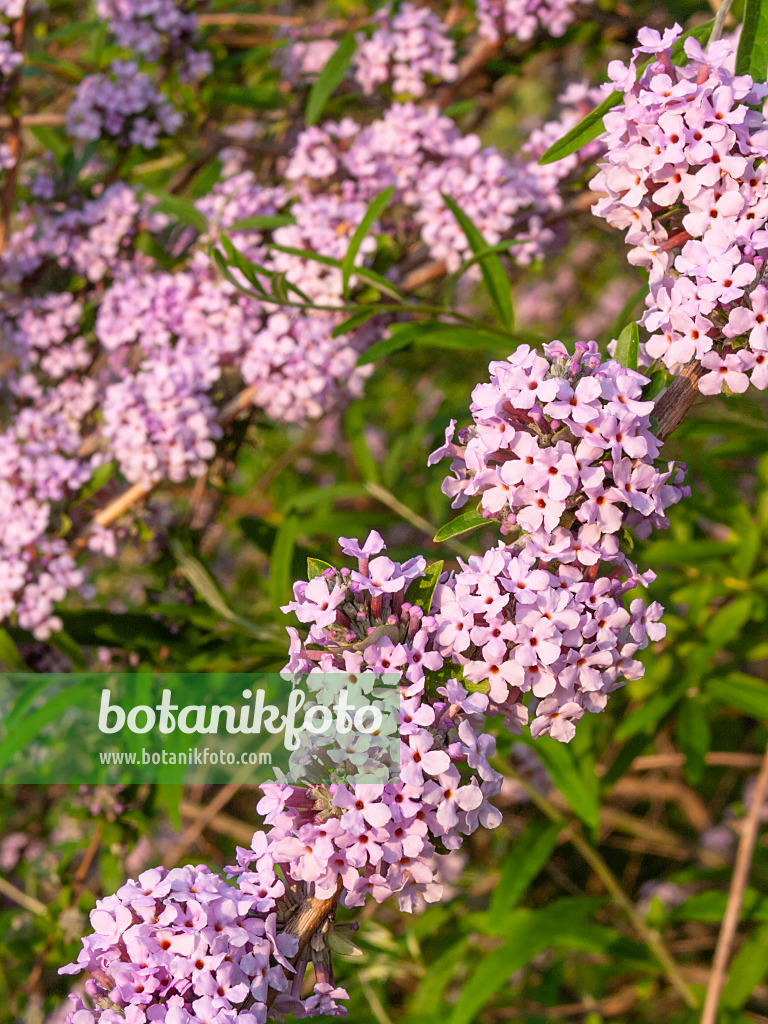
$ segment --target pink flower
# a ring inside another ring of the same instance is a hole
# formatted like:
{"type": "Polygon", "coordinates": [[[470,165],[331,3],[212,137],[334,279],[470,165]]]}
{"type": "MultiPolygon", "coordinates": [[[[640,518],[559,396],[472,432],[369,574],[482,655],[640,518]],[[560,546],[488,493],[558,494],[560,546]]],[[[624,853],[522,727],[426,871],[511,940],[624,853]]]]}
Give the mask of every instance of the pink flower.
{"type": "Polygon", "coordinates": [[[568,701],[562,704],[555,698],[549,698],[540,702],[536,711],[536,716],[531,725],[531,732],[535,739],[544,734],[548,734],[562,742],[570,742],[576,731],[573,722],[578,720],[584,715],[584,709],[578,704],[572,701],[568,701]]]}
{"type": "Polygon", "coordinates": [[[708,352],[701,361],[703,367],[711,371],[699,380],[699,390],[702,394],[711,395],[719,394],[724,384],[734,393],[742,393],[747,390],[749,380],[744,371],[754,364],[754,356],[744,352],[730,353],[722,358],[714,352],[708,352]]]}

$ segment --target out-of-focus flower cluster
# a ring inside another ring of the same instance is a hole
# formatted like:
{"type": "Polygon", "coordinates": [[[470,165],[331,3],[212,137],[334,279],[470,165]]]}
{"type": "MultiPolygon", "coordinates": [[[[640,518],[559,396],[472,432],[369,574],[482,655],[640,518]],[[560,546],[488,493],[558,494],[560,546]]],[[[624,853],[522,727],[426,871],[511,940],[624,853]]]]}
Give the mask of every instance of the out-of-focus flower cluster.
{"type": "Polygon", "coordinates": [[[530,40],[538,31],[544,31],[555,37],[561,36],[575,18],[575,0],[477,0],[476,7],[480,34],[491,41],[510,37],[525,41],[530,40]]]}
{"type": "Polygon", "coordinates": [[[708,371],[698,384],[704,394],[718,394],[725,385],[731,392],[744,392],[750,381],[761,390],[768,386],[768,290],[761,284],[768,254],[768,178],[765,161],[768,151],[768,131],[760,106],[768,92],[768,87],[733,73],[733,50],[727,40],[714,42],[705,53],[695,39],[684,40],[687,63],[674,67],[670,51],[682,32],[678,25],[663,34],[644,28],[628,67],[616,60],[608,68],[615,87],[624,91],[624,102],[605,116],[605,158],[591,188],[606,195],[595,203],[594,212],[625,232],[632,263],[646,266],[650,273],[650,293],[642,322],[651,335],[643,350],[648,362],[659,359],[674,373],[695,357],[708,371]],[[648,67],[640,72],[637,64],[650,58],[648,67]]]}
{"type": "Polygon", "coordinates": [[[387,186],[395,189],[393,201],[411,206],[413,219],[433,259],[444,261],[449,272],[456,271],[469,252],[468,242],[442,196],[447,194],[462,208],[490,245],[507,238],[516,241],[509,254],[519,265],[527,265],[563,238],[556,225],[545,222],[563,208],[560,186],[582,161],[597,152],[594,145],[560,163],[539,167],[538,158],[553,140],[578,121],[598,92],[576,84],[563,93],[561,118],[534,132],[516,160],[508,160],[492,147],[483,147],[477,135],[463,135],[453,121],[433,106],[422,108],[410,102],[393,104],[380,118],[363,127],[349,118],[302,131],[285,173],[302,190],[330,189],[341,174],[345,195],[368,202],[387,186]]]}
{"type": "Polygon", "coordinates": [[[153,150],[161,133],[171,135],[181,126],[182,117],[165,96],[156,89],[148,75],[139,71],[136,63],[131,61],[115,61],[108,74],[90,75],[83,79],[68,110],[67,125],[69,133],[75,138],[92,142],[104,136],[114,136],[122,146],[134,145],[153,150]]]}
{"type": "MultiPolygon", "coordinates": [[[[5,382],[17,419],[1,436],[5,449],[1,475],[8,500],[3,503],[4,532],[0,541],[0,617],[16,613],[19,623],[43,636],[58,625],[51,608],[84,579],[57,532],[61,513],[101,463],[116,462],[124,479],[150,485],[164,478],[179,482],[206,472],[220,437],[219,404],[233,388],[251,387],[249,400],[275,419],[290,423],[316,418],[361,390],[367,371],[354,368],[359,351],[375,337],[367,327],[341,340],[331,337],[343,314],[281,311],[242,292],[211,266],[204,234],[175,272],[166,272],[135,246],[140,233],[160,236],[170,221],[126,186],[115,185],[80,208],[55,212],[36,204],[23,213],[0,264],[3,279],[18,286],[7,298],[0,320],[14,364],[5,382]],[[33,299],[27,286],[55,268],[58,274],[76,275],[86,282],[78,298],[57,290],[33,299]]],[[[274,231],[273,240],[335,257],[341,257],[366,207],[319,197],[294,205],[293,223],[274,231]]],[[[259,186],[250,172],[225,182],[199,203],[199,212],[224,229],[253,214],[272,215],[287,201],[284,191],[259,186]]],[[[235,243],[304,288],[315,302],[339,303],[342,291],[341,273],[282,253],[266,254],[263,231],[230,232],[235,243]]],[[[113,556],[116,544],[110,531],[94,530],[89,537],[92,550],[113,556]]],[[[363,262],[370,245],[363,245],[357,261],[363,262]]]]}
{"type": "MultiPolygon", "coordinates": [[[[527,264],[560,236],[543,221],[563,205],[558,188],[595,146],[551,168],[535,163],[550,141],[577,120],[595,97],[584,85],[567,89],[561,118],[534,130],[519,159],[511,163],[431,107],[398,102],[365,128],[349,119],[304,130],[276,185],[258,181],[236,139],[224,153],[221,178],[196,204],[194,227],[177,224],[127,185],[98,186],[91,195],[73,196],[56,173],[38,173],[29,186],[37,201],[21,209],[0,266],[9,290],[0,319],[14,361],[4,383],[19,420],[3,434],[9,453],[1,478],[8,492],[0,551],[0,618],[12,618],[42,638],[58,625],[53,605],[85,580],[62,537],[72,501],[100,466],[114,464],[123,480],[150,486],[164,478],[177,482],[206,473],[222,434],[220,411],[239,390],[272,420],[301,423],[319,417],[360,393],[370,368],[355,368],[359,353],[382,335],[387,320],[380,316],[338,338],[332,335],[342,320],[343,280],[339,269],[295,254],[302,251],[341,260],[371,200],[389,184],[395,187],[394,202],[411,206],[410,231],[453,271],[468,252],[467,242],[440,193],[453,196],[492,243],[506,236],[523,241],[512,249],[516,261],[527,264]],[[271,275],[298,289],[290,299],[322,308],[287,309],[241,290],[212,264],[208,249],[223,233],[265,272],[258,279],[269,288],[271,275]],[[64,420],[67,429],[48,431],[50,416],[64,420]],[[25,469],[31,457],[38,469],[25,469]]],[[[90,76],[81,82],[69,113],[69,131],[83,139],[112,138],[118,146],[155,147],[160,133],[176,131],[180,116],[137,63],[115,63],[114,76],[90,76]]],[[[153,22],[155,6],[108,1],[100,9],[119,42],[139,57],[177,54],[194,36],[193,15],[186,7],[153,22]]],[[[432,32],[434,15],[406,6],[392,19],[415,37],[432,32]]],[[[112,558],[117,551],[114,531],[97,527],[88,533],[89,550],[112,558]]],[[[372,225],[355,258],[359,267],[373,254],[378,223],[372,225]]],[[[114,494],[117,476],[104,494],[114,494]]]]}
{"type": "Polygon", "coordinates": [[[176,66],[181,80],[187,82],[203,78],[211,69],[211,55],[198,48],[200,44],[197,15],[195,9],[199,4],[196,0],[129,0],[96,0],[97,15],[107,23],[119,46],[131,51],[140,59],[150,62],[164,61],[168,65],[176,66]]]}
{"type": "Polygon", "coordinates": [[[360,37],[354,59],[354,76],[366,95],[374,93],[384,84],[391,81],[393,94],[417,98],[423,95],[430,80],[450,82],[457,78],[459,71],[455,56],[455,46],[437,15],[427,7],[406,2],[395,12],[389,4],[376,13],[377,24],[370,38],[360,37]]]}
{"type": "Polygon", "coordinates": [[[292,1013],[299,1017],[341,1014],[337,1001],[348,996],[318,972],[312,996],[300,998],[304,972],[293,967],[299,940],[284,930],[284,917],[276,909],[277,900],[285,895],[285,886],[276,873],[273,860],[263,849],[246,881],[258,880],[258,886],[231,885],[204,866],[147,870],[120,888],[115,895],[98,901],[89,918],[94,931],[84,938],[78,961],[60,970],[64,974],[87,972],[86,993],[96,1006],[88,1010],[79,996],[69,996],[74,1005],[66,1024],[147,1024],[153,1022],[192,1024],[196,1021],[214,1021],[230,1024],[265,1024],[270,1005],[277,1014],[292,1013]]]}
{"type": "Polygon", "coordinates": [[[9,38],[10,32],[10,27],[8,23],[21,17],[24,10],[25,0],[0,0],[0,96],[2,96],[5,84],[3,80],[8,79],[23,61],[23,55],[17,51],[9,38]]]}
{"type": "MultiPolygon", "coordinates": [[[[14,74],[17,74],[23,62],[23,54],[18,51],[11,37],[12,31],[11,24],[23,15],[26,0],[0,0],[0,100],[6,97],[14,74]]],[[[0,172],[9,170],[15,166],[16,158],[13,147],[0,136],[0,172]]]]}

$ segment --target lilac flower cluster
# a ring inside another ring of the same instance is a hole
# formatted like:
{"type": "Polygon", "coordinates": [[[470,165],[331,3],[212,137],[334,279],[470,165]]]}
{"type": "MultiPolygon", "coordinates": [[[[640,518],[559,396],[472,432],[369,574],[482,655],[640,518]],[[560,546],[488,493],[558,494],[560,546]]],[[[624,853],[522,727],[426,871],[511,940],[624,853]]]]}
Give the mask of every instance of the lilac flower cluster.
{"type": "Polygon", "coordinates": [[[325,38],[305,39],[295,38],[279,53],[279,66],[284,79],[293,82],[311,81],[316,79],[338,47],[338,42],[331,38],[325,38]]]}
{"type": "MultiPolygon", "coordinates": [[[[0,0],[0,100],[4,97],[8,91],[12,77],[17,73],[23,61],[23,54],[19,53],[10,37],[11,33],[11,22],[21,17],[24,10],[25,0],[0,0]]],[[[0,138],[0,172],[11,169],[15,165],[16,161],[12,147],[0,138]]]]}
{"type": "Polygon", "coordinates": [[[0,95],[2,95],[3,79],[10,77],[23,61],[23,56],[16,51],[11,41],[7,38],[11,32],[8,23],[19,18],[23,14],[25,0],[0,0],[0,23],[0,95]]]}
{"type": "MultiPolygon", "coordinates": [[[[60,271],[80,274],[98,287],[109,270],[121,267],[144,214],[133,192],[117,184],[83,208],[37,218],[38,210],[22,211],[19,229],[13,234],[0,266],[4,280],[22,285],[17,292],[6,296],[0,322],[11,364],[3,383],[8,407],[13,410],[11,424],[0,435],[0,487],[2,491],[0,545],[0,620],[14,616],[19,625],[43,639],[61,626],[53,607],[72,589],[84,589],[85,573],[77,566],[64,536],[65,512],[99,465],[108,460],[107,452],[91,442],[92,421],[102,402],[102,378],[89,373],[96,353],[92,339],[83,330],[86,299],[55,291],[38,297],[22,286],[54,263],[60,271]]],[[[96,538],[109,549],[111,538],[96,538]]]]}
{"type": "Polygon", "coordinates": [[[517,159],[510,162],[493,148],[483,147],[477,135],[463,135],[453,121],[433,106],[423,109],[409,102],[393,104],[380,119],[362,127],[349,118],[303,131],[286,169],[286,177],[301,189],[331,188],[331,181],[342,174],[347,195],[368,202],[387,186],[395,187],[394,201],[411,206],[413,219],[433,259],[444,261],[449,272],[456,271],[469,252],[468,243],[442,196],[446,193],[462,207],[491,245],[507,237],[517,241],[510,256],[522,266],[543,255],[558,237],[544,219],[562,209],[561,184],[582,160],[595,154],[594,145],[560,164],[539,167],[537,160],[549,142],[579,120],[594,91],[575,85],[564,92],[562,117],[535,134],[517,159]]]}
{"type": "Polygon", "coordinates": [[[197,16],[194,10],[198,0],[97,0],[96,14],[107,23],[119,46],[132,52],[143,60],[150,62],[164,61],[178,66],[180,79],[187,82],[199,80],[209,74],[211,69],[210,53],[197,49],[200,42],[197,16]]]}
{"type": "MultiPolygon", "coordinates": [[[[0,319],[13,348],[13,364],[6,380],[13,411],[36,419],[14,442],[23,458],[26,440],[44,432],[44,416],[69,402],[66,434],[52,433],[49,456],[61,456],[68,480],[52,497],[26,489],[12,461],[0,478],[15,496],[8,506],[9,544],[17,519],[32,515],[38,531],[20,555],[9,552],[2,614],[43,633],[56,624],[51,605],[71,587],[84,584],[63,540],[68,505],[100,464],[115,463],[117,472],[102,497],[114,496],[123,481],[151,486],[165,477],[177,482],[206,472],[221,436],[220,408],[239,391],[274,420],[300,423],[319,417],[360,393],[371,367],[355,367],[359,353],[379,337],[387,322],[381,316],[339,338],[332,334],[344,318],[342,276],[337,269],[284,250],[292,249],[341,259],[372,198],[392,183],[396,202],[412,208],[407,223],[412,239],[419,230],[434,256],[455,270],[469,249],[440,193],[451,193],[473,217],[490,242],[516,236],[515,259],[525,264],[556,238],[542,218],[561,207],[558,184],[579,165],[579,155],[554,170],[537,168],[536,159],[556,126],[533,135],[520,160],[512,164],[434,109],[403,103],[365,127],[350,120],[304,131],[280,181],[264,185],[244,165],[235,142],[226,155],[226,174],[196,206],[209,225],[202,231],[174,223],[126,185],[97,186],[89,198],[71,196],[64,181],[43,173],[33,183],[34,203],[21,207],[0,266],[9,292],[0,319]],[[263,287],[275,279],[296,287],[314,308],[282,309],[262,296],[242,293],[211,264],[208,248],[224,231],[245,256],[264,268],[263,287]],[[172,273],[136,245],[139,235],[152,235],[175,263],[172,273]],[[56,587],[45,582],[54,556],[56,587]],[[254,226],[253,218],[265,218],[274,226],[254,226]],[[65,297],[77,278],[77,298],[65,297]]],[[[70,130],[83,140],[105,135],[121,144],[155,145],[159,131],[175,131],[180,116],[137,65],[117,62],[114,77],[84,79],[70,111],[70,130]]],[[[99,9],[123,45],[152,58],[158,46],[193,45],[192,9],[177,3],[160,12],[155,0],[103,0],[99,9]]],[[[406,5],[394,18],[418,50],[420,31],[431,39],[436,22],[427,11],[406,5]]],[[[117,536],[111,528],[89,533],[89,550],[112,558],[117,536]]],[[[590,95],[577,89],[567,94],[562,127],[577,119],[590,95]]],[[[383,225],[373,224],[355,259],[360,267],[370,258],[383,225]]]]}
{"type": "Polygon", "coordinates": [[[496,825],[500,817],[488,800],[498,792],[502,777],[489,764],[496,740],[482,734],[485,715],[502,713],[504,701],[491,703],[486,693],[470,691],[443,669],[446,659],[438,649],[439,619],[430,613],[429,602],[408,600],[410,586],[426,576],[426,562],[421,555],[401,564],[386,557],[384,540],[374,530],[364,543],[342,537],[344,554],[357,557],[357,570],[329,568],[311,580],[294,585],[294,601],[285,607],[310,628],[306,642],[292,626],[288,671],[293,674],[343,672],[355,681],[373,673],[402,673],[400,780],[384,785],[314,785],[305,790],[277,785],[264,787],[266,795],[258,809],[272,829],[268,836],[278,859],[287,861],[290,875],[313,885],[316,896],[332,895],[341,879],[344,906],[359,906],[370,893],[378,903],[396,894],[401,908],[409,911],[440,898],[440,886],[436,879],[436,842],[442,850],[455,850],[479,824],[496,825]]]}
{"type": "MultiPolygon", "coordinates": [[[[534,737],[547,733],[567,743],[584,712],[604,710],[609,691],[642,674],[642,665],[633,657],[640,648],[664,635],[660,606],[636,598],[626,610],[622,596],[651,577],[608,558],[608,575],[598,575],[599,561],[542,557],[524,545],[498,547],[462,562],[457,573],[443,573],[432,589],[418,590],[430,571],[421,555],[399,564],[386,556],[384,540],[373,530],[364,544],[342,537],[343,552],[358,559],[357,569],[330,567],[294,587],[294,601],[285,607],[310,629],[305,640],[292,626],[288,672],[302,674],[344,672],[353,685],[372,671],[401,673],[401,751],[399,780],[385,785],[312,784],[306,788],[269,784],[257,809],[271,829],[267,837],[270,855],[286,865],[290,877],[302,880],[317,898],[328,898],[342,885],[342,904],[359,907],[369,894],[379,903],[396,894],[402,910],[412,911],[440,897],[437,850],[454,851],[477,826],[496,827],[501,816],[489,800],[499,793],[502,779],[491,763],[496,741],[486,730],[486,719],[503,715],[506,728],[518,735],[529,720],[534,737]]],[[[250,872],[262,849],[239,851],[240,884],[261,885],[250,872]]]]}
{"type": "Polygon", "coordinates": [[[705,52],[693,38],[683,42],[688,63],[675,68],[669,53],[682,32],[678,25],[662,34],[646,28],[639,33],[639,42],[628,67],[615,60],[608,69],[615,86],[625,92],[623,104],[605,116],[606,157],[590,187],[605,194],[593,207],[595,213],[626,232],[630,262],[649,267],[650,293],[642,322],[650,334],[644,350],[648,361],[659,359],[674,373],[694,357],[709,371],[698,384],[704,394],[718,394],[724,386],[733,392],[744,392],[750,381],[760,389],[768,388],[768,333],[763,326],[768,305],[768,294],[762,283],[768,249],[768,179],[765,162],[768,151],[768,132],[760,106],[768,87],[732,73],[732,45],[720,39],[705,52]],[[650,65],[640,73],[636,64],[651,57],[650,65]]]}
{"type": "Polygon", "coordinates": [[[373,94],[383,85],[391,81],[393,94],[418,98],[423,95],[430,79],[448,82],[456,80],[459,72],[455,57],[455,46],[437,15],[427,7],[405,2],[395,12],[389,4],[376,13],[376,26],[370,38],[360,37],[354,59],[354,76],[366,95],[373,94]]]}
{"type": "Polygon", "coordinates": [[[648,379],[612,360],[602,362],[595,342],[578,343],[572,357],[559,341],[546,345],[544,357],[523,344],[506,360],[490,364],[491,381],[475,388],[470,409],[475,423],[454,441],[455,421],[447,428],[445,445],[430,456],[430,463],[451,455],[453,476],[444,481],[443,490],[458,508],[477,495],[484,515],[500,522],[503,533],[526,537],[527,547],[536,554],[591,565],[603,558],[618,558],[620,530],[628,528],[645,537],[668,524],[663,512],[690,492],[682,483],[682,472],[672,463],[656,466],[660,443],[651,430],[653,402],[644,400],[642,390],[648,379]]]}
{"type": "Polygon", "coordinates": [[[511,36],[522,41],[528,41],[539,31],[543,30],[555,37],[561,36],[575,18],[575,0],[476,0],[476,11],[481,36],[493,41],[504,39],[511,36]]]}
{"type": "MultiPolygon", "coordinates": [[[[360,351],[376,337],[376,326],[367,326],[342,339],[331,336],[344,314],[309,310],[283,312],[240,291],[214,269],[205,249],[209,236],[204,234],[175,273],[166,272],[134,246],[139,232],[161,233],[169,220],[125,185],[113,185],[98,198],[62,211],[54,202],[23,209],[0,266],[5,281],[19,286],[7,299],[0,321],[15,361],[6,383],[17,420],[7,434],[10,453],[0,468],[0,480],[10,496],[3,506],[5,531],[0,546],[2,571],[0,620],[11,616],[43,637],[58,624],[51,606],[85,581],[60,534],[61,514],[102,462],[116,462],[123,479],[150,485],[164,478],[179,482],[206,472],[223,431],[218,421],[222,389],[252,387],[252,402],[281,422],[303,422],[320,416],[360,391],[370,369],[354,367],[360,351]],[[44,278],[51,265],[86,281],[76,300],[66,291],[33,296],[29,283],[44,278]]],[[[298,285],[318,304],[338,305],[343,294],[340,272],[278,251],[268,253],[264,231],[237,228],[237,221],[285,209],[287,190],[260,186],[248,171],[223,182],[199,203],[199,211],[210,220],[212,234],[226,229],[240,249],[298,285]]],[[[341,258],[366,206],[329,196],[308,197],[294,204],[294,223],[273,231],[273,241],[341,258]]],[[[114,557],[115,532],[96,530],[89,537],[90,550],[114,557]]],[[[365,261],[371,242],[362,245],[357,262],[365,261]]]]}
{"type": "Polygon", "coordinates": [[[134,61],[114,61],[108,74],[96,74],[85,77],[78,86],[67,113],[67,130],[74,138],[89,141],[105,137],[115,137],[121,145],[136,145],[146,149],[154,149],[161,134],[171,135],[177,131],[182,121],[182,116],[164,95],[156,89],[149,75],[140,71],[134,61]]]}
{"type": "Polygon", "coordinates": [[[457,572],[441,572],[442,564],[428,568],[422,555],[400,564],[386,556],[383,538],[374,530],[364,543],[341,537],[342,552],[357,559],[357,569],[328,567],[294,586],[294,600],[285,606],[309,632],[290,627],[290,674],[341,673],[355,686],[372,673],[400,673],[400,776],[396,782],[373,786],[315,782],[306,788],[268,784],[258,809],[272,830],[250,851],[238,850],[240,884],[260,885],[258,861],[265,848],[316,896],[325,899],[342,889],[341,902],[348,907],[397,895],[401,909],[411,911],[440,897],[438,851],[455,851],[477,826],[495,827],[501,816],[490,800],[500,792],[502,780],[491,763],[497,741],[485,731],[487,719],[502,716],[507,730],[570,741],[583,714],[604,710],[610,692],[644,672],[636,652],[665,635],[661,606],[634,596],[626,608],[624,596],[653,579],[653,573],[640,574],[621,551],[615,534],[624,523],[646,530],[665,523],[660,511],[685,493],[672,466],[661,474],[653,464],[660,444],[650,430],[650,403],[642,401],[643,376],[612,361],[602,364],[595,343],[579,344],[573,357],[556,341],[540,357],[524,346],[504,363],[491,364],[492,382],[475,390],[472,409],[475,425],[455,444],[453,422],[437,455],[453,455],[462,495],[474,481],[476,495],[498,488],[505,493],[495,508],[504,527],[522,527],[513,545],[505,543],[460,563],[457,572]],[[563,506],[548,520],[528,491],[563,506]],[[489,479],[510,465],[520,470],[508,486],[489,479]],[[536,522],[511,510],[539,507],[536,522]],[[602,507],[615,504],[619,522],[602,507]],[[595,493],[572,496],[595,483],[595,493]]]}
{"type": "MultiPolygon", "coordinates": [[[[270,1007],[276,1013],[309,1017],[321,1014],[342,1015],[337,1001],[348,995],[318,974],[312,995],[302,1000],[300,990],[304,972],[293,967],[299,941],[283,929],[284,920],[278,916],[277,901],[287,892],[268,853],[263,850],[247,880],[258,879],[258,887],[230,884],[204,866],[147,870],[120,888],[115,895],[99,900],[89,919],[94,931],[85,938],[77,961],[59,970],[63,975],[87,972],[86,993],[96,1007],[89,1010],[79,996],[70,995],[74,1006],[67,1017],[67,1024],[155,1024],[192,1024],[196,1021],[214,1021],[218,1024],[265,1024],[270,1007]]],[[[260,835],[254,836],[254,850],[260,835]]]]}

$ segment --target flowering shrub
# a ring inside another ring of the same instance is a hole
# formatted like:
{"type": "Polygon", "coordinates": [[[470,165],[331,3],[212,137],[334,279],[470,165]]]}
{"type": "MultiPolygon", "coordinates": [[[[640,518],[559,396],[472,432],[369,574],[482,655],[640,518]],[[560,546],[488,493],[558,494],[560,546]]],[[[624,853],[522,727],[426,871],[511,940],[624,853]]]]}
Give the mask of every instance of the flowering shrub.
{"type": "MultiPolygon", "coordinates": [[[[309,16],[297,7],[232,12],[181,0],[95,0],[93,8],[0,0],[0,251],[3,418],[0,424],[0,662],[9,668],[43,672],[82,669],[282,670],[316,684],[334,672],[364,693],[381,672],[399,676],[399,772],[386,784],[350,780],[372,754],[352,737],[337,757],[308,753],[304,785],[282,780],[220,800],[205,788],[97,787],[71,797],[0,794],[12,828],[0,848],[0,917],[6,930],[0,991],[15,1018],[71,1024],[259,1024],[288,1015],[462,1023],[514,1013],[597,1012],[632,1017],[638,992],[660,1020],[700,997],[674,961],[680,949],[704,972],[725,904],[714,887],[733,852],[728,771],[750,770],[765,737],[744,715],[766,716],[763,664],[765,485],[763,406],[753,392],[726,406],[716,396],[765,390],[765,68],[751,39],[706,41],[709,28],[652,30],[611,3],[594,11],[566,2],[429,6],[410,2],[309,16]],[[358,927],[377,964],[353,972],[340,957],[359,953],[343,934],[358,927]],[[613,87],[600,127],[589,113],[608,92],[596,85],[605,63],[613,87]],[[637,780],[652,758],[679,774],[637,780]],[[713,400],[672,438],[699,393],[713,400]],[[433,538],[448,497],[461,513],[433,538]],[[567,861],[569,843],[594,875],[567,861]],[[587,897],[599,881],[613,902],[587,897]],[[533,333],[548,316],[559,329],[533,333]]],[[[12,709],[0,679],[0,772],[13,763],[17,742],[47,742],[34,684],[12,709]]],[[[752,977],[766,938],[758,928],[732,965],[732,978],[752,977]]],[[[747,999],[738,980],[722,996],[735,1020],[747,999]]],[[[759,915],[759,894],[747,895],[744,913],[759,915]]]]}
{"type": "Polygon", "coordinates": [[[706,53],[693,38],[683,42],[687,63],[677,68],[670,63],[671,47],[683,31],[678,26],[662,35],[643,29],[629,66],[614,61],[609,70],[613,81],[625,92],[623,105],[606,116],[606,159],[590,187],[608,194],[597,202],[594,213],[626,231],[630,262],[649,267],[648,310],[641,321],[651,334],[644,348],[648,361],[659,359],[674,373],[695,357],[707,371],[698,384],[703,394],[745,391],[750,381],[761,390],[768,386],[765,332],[762,327],[767,292],[761,282],[765,257],[766,190],[762,167],[768,144],[764,118],[757,108],[767,94],[765,85],[755,84],[749,76],[732,74],[733,49],[725,40],[714,43],[706,53]],[[651,54],[650,63],[639,76],[635,62],[651,54]]]}

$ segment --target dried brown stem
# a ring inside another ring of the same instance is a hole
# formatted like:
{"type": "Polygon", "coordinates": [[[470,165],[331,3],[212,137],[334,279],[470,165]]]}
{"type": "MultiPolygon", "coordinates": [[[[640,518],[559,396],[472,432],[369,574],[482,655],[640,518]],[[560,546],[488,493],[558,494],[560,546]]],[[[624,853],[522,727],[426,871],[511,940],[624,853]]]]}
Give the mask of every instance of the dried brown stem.
{"type": "Polygon", "coordinates": [[[749,877],[759,826],[768,788],[768,746],[765,752],[740,839],[727,904],[718,939],[700,1024],[716,1024],[717,1012],[732,947],[738,925],[744,893],[749,877]]]}

